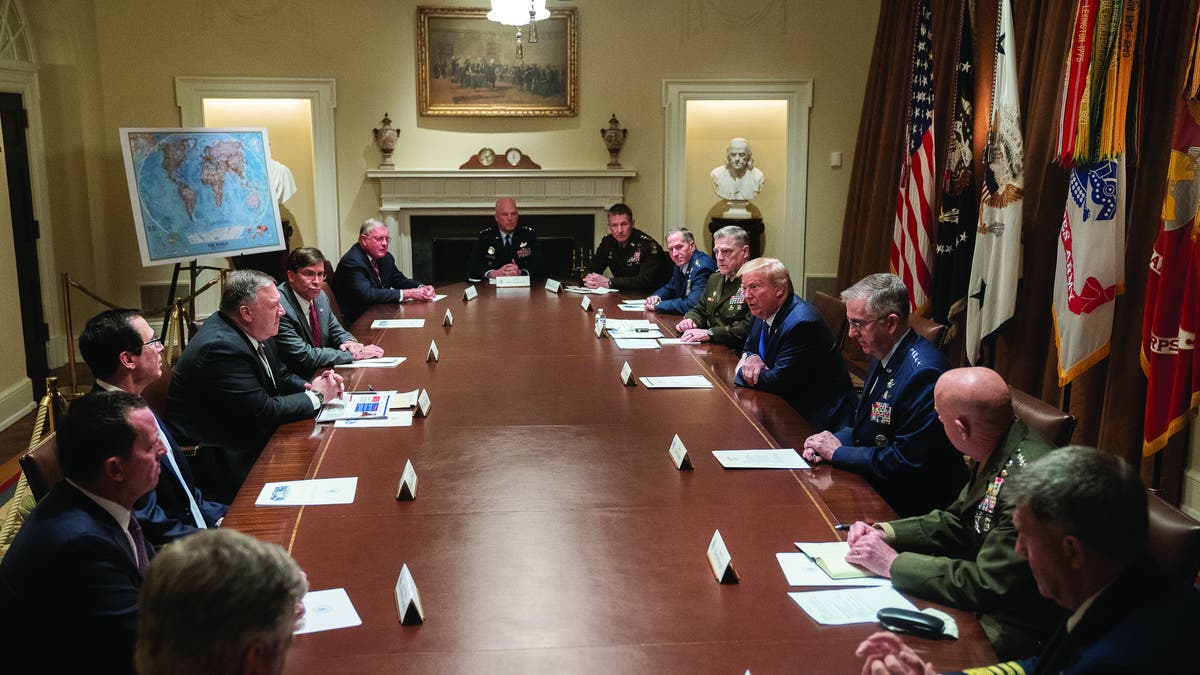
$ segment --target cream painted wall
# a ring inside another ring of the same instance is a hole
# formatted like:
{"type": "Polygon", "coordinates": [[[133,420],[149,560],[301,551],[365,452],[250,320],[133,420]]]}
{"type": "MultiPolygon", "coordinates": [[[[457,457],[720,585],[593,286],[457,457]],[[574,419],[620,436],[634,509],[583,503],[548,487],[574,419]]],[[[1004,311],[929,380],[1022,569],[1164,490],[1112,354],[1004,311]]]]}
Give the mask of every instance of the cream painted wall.
{"type": "MultiPolygon", "coordinates": [[[[785,101],[689,101],[687,105],[687,123],[685,165],[686,177],[686,225],[695,232],[703,233],[706,251],[711,251],[711,238],[707,231],[708,214],[713,207],[719,204],[721,213],[725,208],[724,202],[713,191],[710,174],[713,168],[722,164],[730,139],[736,136],[745,137],[750,143],[757,169],[763,171],[765,179],[764,188],[752,203],[761,213],[765,227],[763,256],[785,257],[783,231],[785,196],[783,188],[787,180],[787,105],[785,101]]],[[[795,280],[798,288],[803,280],[795,280]]]]}
{"type": "MultiPolygon", "coordinates": [[[[620,160],[640,174],[629,186],[626,198],[649,233],[661,236],[663,140],[662,81],[667,78],[759,78],[810,79],[815,83],[811,121],[806,265],[810,274],[834,274],[850,168],[830,169],[826,160],[833,149],[851,159],[878,11],[878,0],[812,2],[745,0],[736,7],[708,0],[607,0],[602,3],[553,3],[559,7],[579,6],[580,115],[572,118],[424,118],[415,112],[415,7],[429,0],[363,0],[341,3],[294,0],[272,3],[236,3],[219,0],[42,0],[28,4],[43,69],[48,114],[47,139],[59,265],[117,302],[136,303],[138,282],[166,280],[170,267],[141,268],[116,129],[125,126],[172,126],[180,123],[172,83],[177,75],[302,77],[333,77],[337,84],[336,129],[339,215],[343,248],[353,241],[356,224],[377,211],[377,188],[363,175],[380,161],[370,133],[387,111],[401,133],[394,161],[401,168],[456,167],[481,146],[522,148],[545,168],[601,168],[608,160],[599,132],[614,111],[630,133],[620,160]]],[[[480,0],[440,0],[442,6],[483,6],[480,0]]]]}
{"type": "MultiPolygon", "coordinates": [[[[271,158],[290,168],[297,185],[297,193],[285,202],[283,218],[291,221],[294,231],[289,243],[292,248],[303,246],[316,246],[316,217],[313,187],[312,115],[309,101],[294,99],[207,99],[204,104],[205,127],[267,127],[271,158]]],[[[334,252],[322,252],[331,257],[334,252]]]]}

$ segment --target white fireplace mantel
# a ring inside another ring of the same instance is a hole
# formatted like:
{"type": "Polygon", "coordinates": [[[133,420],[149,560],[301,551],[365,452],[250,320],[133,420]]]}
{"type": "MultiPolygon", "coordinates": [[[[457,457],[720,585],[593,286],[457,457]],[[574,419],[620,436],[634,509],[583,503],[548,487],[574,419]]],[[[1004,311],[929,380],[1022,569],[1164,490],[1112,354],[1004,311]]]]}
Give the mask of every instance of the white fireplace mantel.
{"type": "Polygon", "coordinates": [[[379,184],[380,211],[393,236],[391,249],[401,270],[412,275],[411,215],[468,214],[490,213],[498,197],[507,196],[515,199],[520,210],[527,213],[592,213],[597,220],[597,237],[606,224],[603,215],[605,209],[615,203],[624,201],[624,182],[638,175],[634,169],[607,170],[515,170],[398,169],[367,171],[367,178],[379,184]]]}

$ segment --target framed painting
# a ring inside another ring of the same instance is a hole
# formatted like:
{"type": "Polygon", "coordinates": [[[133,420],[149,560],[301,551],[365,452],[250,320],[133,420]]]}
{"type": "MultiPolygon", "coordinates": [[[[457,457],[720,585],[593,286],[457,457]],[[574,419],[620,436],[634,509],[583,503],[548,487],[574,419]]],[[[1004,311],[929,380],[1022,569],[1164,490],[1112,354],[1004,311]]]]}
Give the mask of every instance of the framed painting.
{"type": "Polygon", "coordinates": [[[549,18],[536,22],[538,42],[530,44],[527,26],[507,26],[488,20],[484,8],[446,8],[418,7],[417,76],[419,114],[431,116],[576,116],[578,109],[578,61],[577,12],[575,8],[552,10],[549,18]],[[522,35],[519,49],[516,35],[519,28],[522,35]]]}

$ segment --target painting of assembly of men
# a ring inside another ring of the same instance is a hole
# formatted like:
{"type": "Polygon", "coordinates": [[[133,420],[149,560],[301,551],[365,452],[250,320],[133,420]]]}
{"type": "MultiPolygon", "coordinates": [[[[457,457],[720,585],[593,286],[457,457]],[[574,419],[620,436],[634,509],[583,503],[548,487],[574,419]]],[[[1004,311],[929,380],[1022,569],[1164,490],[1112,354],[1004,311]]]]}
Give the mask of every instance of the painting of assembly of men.
{"type": "Polygon", "coordinates": [[[520,43],[515,39],[517,28],[490,21],[478,10],[447,8],[422,8],[421,34],[418,47],[419,90],[422,114],[475,115],[551,115],[574,114],[577,87],[574,12],[563,16],[555,15],[537,22],[537,43],[529,42],[529,25],[521,26],[522,36],[520,43]]]}

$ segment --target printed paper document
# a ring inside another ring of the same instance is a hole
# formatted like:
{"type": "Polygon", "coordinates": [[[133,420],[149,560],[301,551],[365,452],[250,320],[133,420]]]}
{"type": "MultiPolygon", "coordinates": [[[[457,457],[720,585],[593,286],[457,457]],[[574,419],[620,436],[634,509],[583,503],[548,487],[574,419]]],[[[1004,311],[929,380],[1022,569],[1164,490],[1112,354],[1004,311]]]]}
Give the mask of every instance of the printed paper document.
{"type": "Polygon", "coordinates": [[[346,504],[353,503],[356,491],[358,477],[336,478],[265,483],[255,503],[256,506],[284,506],[346,504]]]}
{"type": "Polygon", "coordinates": [[[802,592],[790,592],[789,595],[815,622],[826,625],[842,625],[856,623],[874,623],[879,610],[888,607],[902,608],[915,611],[917,607],[889,586],[802,592]]]}
{"type": "Polygon", "coordinates": [[[780,449],[723,450],[712,451],[714,455],[724,468],[729,469],[810,469],[808,463],[792,448],[782,448],[780,449]]]}

